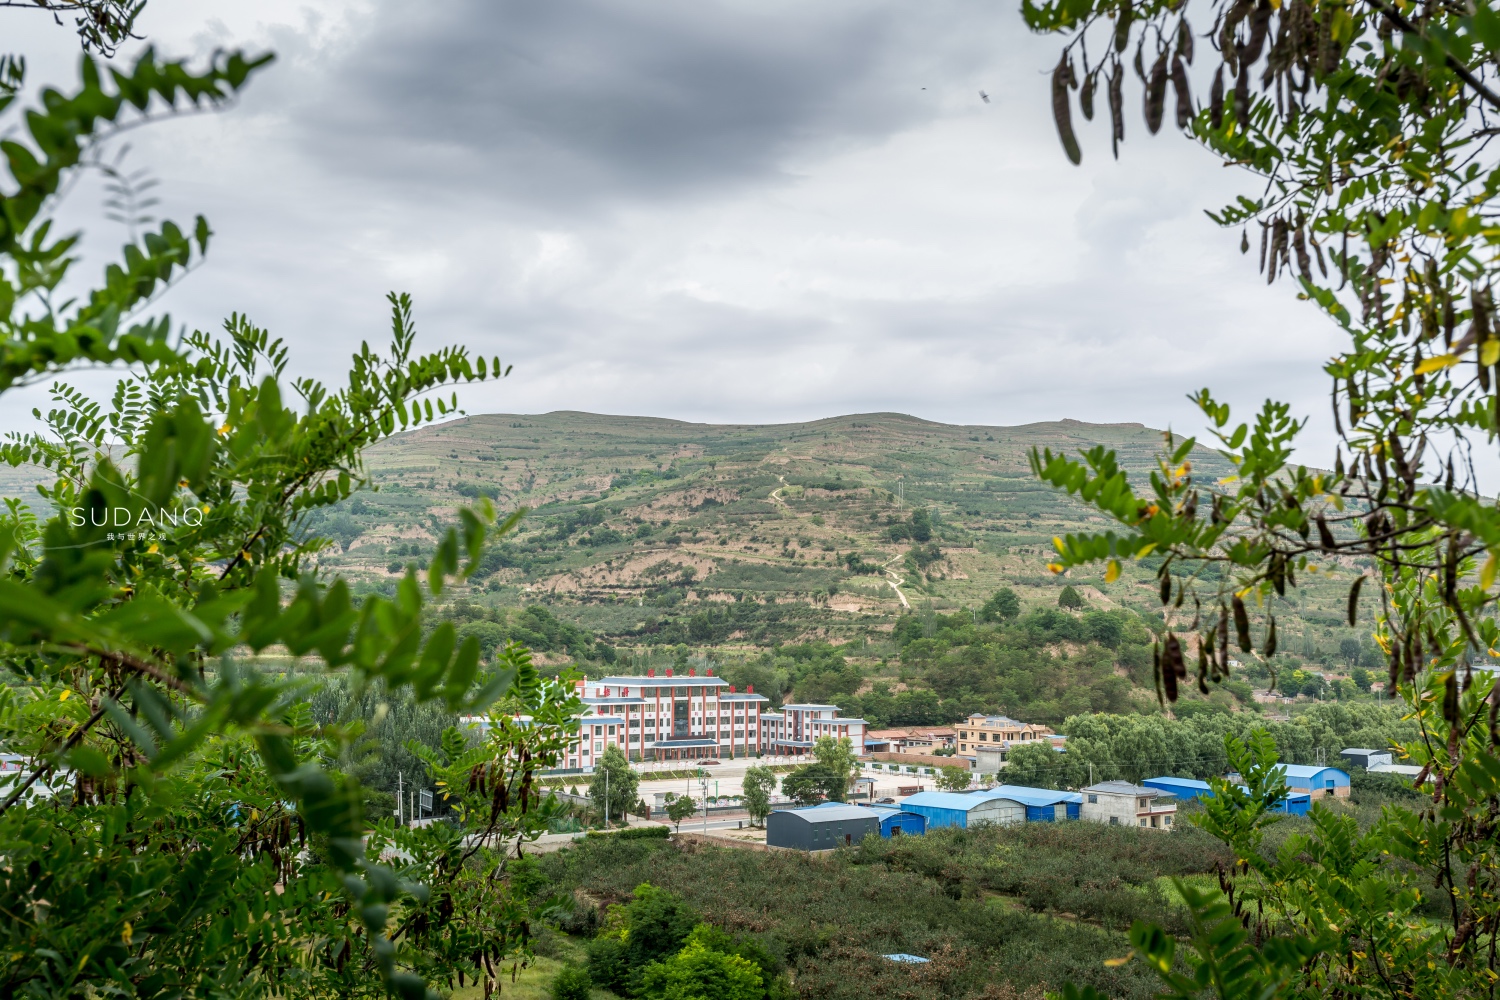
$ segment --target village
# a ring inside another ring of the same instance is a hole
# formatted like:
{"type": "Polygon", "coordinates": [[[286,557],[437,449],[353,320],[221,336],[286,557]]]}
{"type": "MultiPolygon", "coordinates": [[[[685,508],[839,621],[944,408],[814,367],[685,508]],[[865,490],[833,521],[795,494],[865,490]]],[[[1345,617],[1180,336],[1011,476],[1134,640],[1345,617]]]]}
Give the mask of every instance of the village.
{"type": "MultiPolygon", "coordinates": [[[[734,844],[817,851],[851,845],[872,834],[884,837],[919,835],[938,828],[1076,820],[1165,832],[1173,831],[1179,804],[1214,795],[1210,782],[1168,773],[1139,780],[1095,780],[1075,789],[1031,787],[1004,781],[1010,753],[1018,747],[1043,746],[1064,753],[1068,738],[1049,727],[997,715],[974,714],[949,726],[870,729],[864,719],[844,717],[832,704],[789,703],[772,712],[764,695],[736,689],[708,669],[676,675],[670,667],[662,673],[577,680],[574,689],[585,707],[578,719],[579,735],[549,778],[563,800],[588,804],[587,788],[606,753],[617,754],[636,776],[640,823],[671,823],[680,830],[734,844]],[[787,774],[810,762],[820,741],[843,743],[855,763],[842,794],[776,794],[773,781],[764,818],[747,807],[746,778],[751,769],[787,774]]],[[[1289,815],[1305,815],[1315,799],[1349,797],[1350,772],[1329,764],[1279,764],[1288,792],[1275,808],[1289,815]]],[[[1346,766],[1412,779],[1421,768],[1393,762],[1391,751],[1349,747],[1339,754],[1346,766]]],[[[490,723],[481,716],[463,720],[482,734],[490,723]]]]}

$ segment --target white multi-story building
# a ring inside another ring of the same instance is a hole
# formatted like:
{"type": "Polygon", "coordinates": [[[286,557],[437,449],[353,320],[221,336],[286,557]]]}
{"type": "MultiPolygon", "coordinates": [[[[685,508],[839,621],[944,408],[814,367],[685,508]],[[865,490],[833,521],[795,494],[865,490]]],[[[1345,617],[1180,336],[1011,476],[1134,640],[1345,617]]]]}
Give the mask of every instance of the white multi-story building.
{"type": "Polygon", "coordinates": [[[861,756],[866,754],[865,737],[866,722],[862,719],[838,717],[838,706],[818,704],[786,704],[779,713],[762,712],[760,716],[760,743],[766,753],[781,755],[807,754],[820,736],[849,737],[855,754],[861,756]]]}
{"type": "Polygon", "coordinates": [[[1080,813],[1082,820],[1117,825],[1133,826],[1162,830],[1171,830],[1176,812],[1176,799],[1169,793],[1119,780],[1098,783],[1084,788],[1080,813]]]}
{"type": "Polygon", "coordinates": [[[580,739],[568,749],[565,768],[591,769],[609,742],[616,745],[632,760],[667,760],[756,756],[762,752],[762,704],[769,700],[749,686],[742,693],[707,669],[701,677],[691,667],[685,676],[675,676],[669,667],[660,678],[653,669],[643,677],[613,677],[578,681],[578,692],[587,709],[580,720],[580,739]]]}

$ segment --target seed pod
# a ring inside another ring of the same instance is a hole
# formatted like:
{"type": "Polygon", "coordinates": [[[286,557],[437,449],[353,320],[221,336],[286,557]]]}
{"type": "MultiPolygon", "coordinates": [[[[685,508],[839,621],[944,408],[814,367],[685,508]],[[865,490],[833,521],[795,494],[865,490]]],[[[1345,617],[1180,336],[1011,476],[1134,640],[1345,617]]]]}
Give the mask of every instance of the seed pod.
{"type": "Polygon", "coordinates": [[[1209,101],[1210,121],[1213,128],[1217,130],[1223,125],[1224,86],[1224,67],[1222,63],[1216,72],[1211,88],[1209,101]]]}
{"type": "Polygon", "coordinates": [[[1259,59],[1266,37],[1272,10],[1269,0],[1258,0],[1251,22],[1250,38],[1240,56],[1242,72],[1248,64],[1252,64],[1259,59]]]}
{"type": "Polygon", "coordinates": [[[1144,115],[1149,133],[1154,134],[1159,132],[1163,115],[1165,95],[1168,78],[1167,50],[1163,50],[1153,65],[1145,90],[1144,101],[1144,115]]]}
{"type": "Polygon", "coordinates": [[[1153,675],[1158,696],[1159,703],[1164,701],[1163,678],[1160,643],[1158,641],[1153,643],[1153,675]]]}
{"type": "Polygon", "coordinates": [[[1171,77],[1176,99],[1176,124],[1179,129],[1186,129],[1192,117],[1192,102],[1189,84],[1184,64],[1181,58],[1173,59],[1171,77]]]}
{"type": "Polygon", "coordinates": [[[1123,69],[1117,64],[1109,80],[1108,93],[1108,98],[1112,127],[1112,142],[1114,155],[1118,159],[1118,144],[1124,140],[1123,93],[1123,69]]]}
{"type": "Polygon", "coordinates": [[[1243,255],[1247,253],[1250,246],[1248,238],[1248,229],[1242,229],[1242,239],[1240,247],[1240,251],[1243,255]]]}
{"type": "Polygon", "coordinates": [[[1231,600],[1238,645],[1242,652],[1250,653],[1253,648],[1247,611],[1243,601],[1238,595],[1234,595],[1231,600]]]}
{"type": "Polygon", "coordinates": [[[1387,696],[1395,698],[1402,673],[1402,663],[1403,645],[1398,641],[1393,641],[1389,658],[1388,673],[1387,696]]]}
{"type": "Polygon", "coordinates": [[[1325,552],[1332,552],[1336,547],[1336,541],[1328,525],[1324,513],[1320,512],[1314,518],[1319,536],[1321,550],[1325,552]]]}
{"type": "Polygon", "coordinates": [[[1236,81],[1234,93],[1234,109],[1238,122],[1243,129],[1249,129],[1250,123],[1249,68],[1242,61],[1236,81]]]}
{"type": "Polygon", "coordinates": [[[1444,600],[1451,607],[1457,607],[1456,589],[1459,552],[1458,539],[1450,533],[1444,566],[1444,600]]]}
{"type": "Polygon", "coordinates": [[[1268,574],[1271,582],[1279,597],[1285,597],[1287,565],[1285,556],[1277,554],[1272,556],[1268,568],[1268,574]]]}
{"type": "Polygon", "coordinates": [[[1492,746],[1500,747],[1500,686],[1491,690],[1488,700],[1490,705],[1488,719],[1489,725],[1490,739],[1492,746]]]}
{"type": "Polygon", "coordinates": [[[1061,142],[1068,159],[1077,166],[1081,161],[1081,152],[1072,128],[1070,117],[1069,82],[1073,74],[1065,53],[1054,70],[1052,81],[1052,101],[1055,120],[1061,142]]]}
{"type": "Polygon", "coordinates": [[[1219,672],[1222,677],[1229,677],[1229,669],[1227,652],[1228,646],[1228,631],[1229,611],[1221,602],[1217,627],[1219,672]]]}
{"type": "Polygon", "coordinates": [[[1321,247],[1316,238],[1309,234],[1309,240],[1312,246],[1321,276],[1326,280],[1328,276],[1328,271],[1322,251],[1321,247]]]}
{"type": "Polygon", "coordinates": [[[1283,255],[1283,249],[1287,236],[1287,228],[1286,221],[1279,216],[1273,220],[1271,231],[1271,238],[1269,259],[1266,268],[1267,284],[1273,283],[1280,269],[1283,255]]]}
{"type": "Polygon", "coordinates": [[[1312,280],[1311,260],[1306,245],[1304,226],[1299,223],[1294,230],[1293,243],[1299,268],[1304,278],[1312,280]]]}
{"type": "Polygon", "coordinates": [[[1263,273],[1266,267],[1269,242],[1270,224],[1262,222],[1262,237],[1260,247],[1259,266],[1258,270],[1263,273]]]}
{"type": "Polygon", "coordinates": [[[1276,623],[1274,617],[1269,618],[1269,626],[1266,641],[1263,652],[1263,656],[1267,658],[1274,656],[1277,650],[1277,640],[1276,623]]]}
{"type": "Polygon", "coordinates": [[[1133,13],[1131,5],[1128,1],[1121,5],[1116,18],[1114,37],[1115,52],[1123,52],[1128,44],[1133,13]]]}
{"type": "Polygon", "coordinates": [[[1207,679],[1209,672],[1209,656],[1208,651],[1212,644],[1212,633],[1210,632],[1199,636],[1198,649],[1198,667],[1197,684],[1200,691],[1204,696],[1208,695],[1207,679]]]}
{"type": "Polygon", "coordinates": [[[1097,83],[1098,71],[1086,75],[1080,93],[1080,108],[1086,120],[1092,120],[1094,113],[1093,99],[1097,83]]]}
{"type": "Polygon", "coordinates": [[[1168,700],[1174,703],[1177,699],[1177,680],[1186,676],[1186,669],[1183,659],[1181,645],[1175,634],[1169,632],[1166,638],[1162,662],[1162,674],[1168,700]]]}
{"type": "Polygon", "coordinates": [[[1159,595],[1163,605],[1167,604],[1171,599],[1172,582],[1170,574],[1164,565],[1160,578],[1159,595]]]}
{"type": "Polygon", "coordinates": [[[1188,64],[1192,63],[1194,51],[1194,38],[1189,24],[1184,17],[1179,23],[1176,42],[1178,56],[1188,64]]]}
{"type": "Polygon", "coordinates": [[[1459,719],[1459,689],[1456,671],[1449,671],[1445,683],[1443,706],[1444,719],[1452,726],[1458,725],[1459,719]]]}

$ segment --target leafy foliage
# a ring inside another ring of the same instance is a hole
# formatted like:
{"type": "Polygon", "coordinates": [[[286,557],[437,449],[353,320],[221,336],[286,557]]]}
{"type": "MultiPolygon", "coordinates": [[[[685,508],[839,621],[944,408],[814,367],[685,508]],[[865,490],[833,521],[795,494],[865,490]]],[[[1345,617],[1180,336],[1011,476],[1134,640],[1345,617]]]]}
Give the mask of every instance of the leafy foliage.
{"type": "Polygon", "coordinates": [[[668,792],[669,798],[666,804],[666,812],[669,819],[673,824],[675,829],[679,829],[682,821],[694,815],[697,810],[697,803],[689,796],[676,796],[668,792]]]}
{"type": "Polygon", "coordinates": [[[742,781],[743,801],[753,823],[762,825],[771,810],[770,796],[775,792],[778,780],[776,773],[767,767],[754,766],[747,769],[742,781]]]}
{"type": "Polygon", "coordinates": [[[601,818],[607,815],[614,821],[624,821],[631,809],[638,800],[639,775],[631,768],[622,751],[614,743],[609,743],[598,760],[591,778],[588,793],[601,818]]]}
{"type": "Polygon", "coordinates": [[[1259,224],[1260,268],[1272,283],[1284,272],[1348,336],[1348,346],[1327,364],[1339,444],[1328,472],[1291,463],[1304,422],[1274,400],[1242,423],[1206,388],[1193,396],[1236,474],[1215,480],[1194,473],[1191,441],[1168,436],[1156,469],[1139,493],[1109,448],[1086,449],[1080,460],[1045,449],[1032,452],[1034,471],[1111,519],[1112,529],[1057,538],[1055,571],[1101,562],[1110,581],[1129,559],[1158,558],[1160,594],[1171,628],[1156,651],[1156,679],[1162,700],[1174,703],[1187,683],[1204,690],[1230,676],[1230,652],[1270,664],[1278,648],[1277,613],[1285,615],[1300,581],[1322,574],[1348,584],[1348,623],[1373,603],[1374,636],[1388,664],[1386,692],[1401,698],[1418,734],[1397,747],[1434,782],[1431,807],[1391,806],[1377,828],[1361,834],[1349,817],[1317,809],[1312,834],[1291,839],[1272,860],[1259,851],[1276,788],[1276,745],[1268,733],[1225,739],[1249,792],[1222,785],[1202,822],[1236,852],[1237,867],[1218,892],[1184,894],[1195,916],[1188,977],[1174,968],[1174,941],[1150,927],[1133,934],[1135,953],[1160,973],[1171,995],[1316,995],[1348,989],[1384,996],[1487,996],[1500,972],[1493,943],[1500,930],[1500,908],[1491,889],[1499,847],[1491,817],[1500,764],[1499,690],[1472,662],[1500,645],[1493,604],[1500,556],[1500,509],[1481,494],[1471,457],[1500,432],[1500,328],[1493,298],[1498,163],[1491,147],[1500,20],[1487,0],[1466,5],[1235,0],[1137,6],[1125,0],[1026,1],[1022,11],[1031,28],[1070,35],[1053,76],[1053,104],[1065,149],[1075,163],[1081,154],[1070,123],[1072,88],[1087,118],[1098,83],[1105,80],[1114,142],[1123,138],[1122,89],[1131,42],[1149,131],[1160,128],[1169,80],[1176,95],[1176,124],[1224,161],[1257,173],[1265,187],[1212,215],[1220,225],[1242,228],[1241,251],[1250,250],[1249,223],[1259,224]],[[1211,20],[1220,63],[1204,105],[1196,109],[1186,68],[1195,47],[1189,17],[1211,20]],[[1418,920],[1419,876],[1435,887],[1440,911],[1418,920]]]}
{"type": "Polygon", "coordinates": [[[54,237],[47,209],[66,182],[113,133],[167,108],[224,105],[270,57],[220,53],[205,70],[160,60],[149,50],[129,69],[103,70],[86,56],[75,93],[48,91],[3,144],[8,173],[0,208],[0,392],[73,365],[133,364],[107,404],[57,383],[43,432],[8,436],[0,458],[50,469],[39,512],[13,501],[0,518],[0,747],[24,763],[0,800],[0,907],[31,918],[5,923],[0,988],[5,995],[434,995],[428,984],[492,975],[494,962],[526,957],[535,900],[510,881],[506,852],[545,830],[558,809],[535,782],[573,737],[577,704],[565,682],[540,678],[524,648],[510,644],[483,670],[478,641],[426,621],[429,603],[476,572],[488,542],[515,526],[482,500],[442,533],[423,580],[410,570],[390,595],[357,600],[346,582],[319,574],[317,560],[330,542],[307,531],[309,517],[366,485],[361,454],[375,441],[455,410],[439,389],[506,374],[501,365],[457,348],[417,353],[410,299],[393,295],[390,351],[360,347],[342,388],[297,378],[284,390],[287,349],[244,317],[230,317],[222,339],[196,332],[171,345],[168,319],[135,316],[205,251],[211,230],[200,218],[189,235],[168,221],[127,248],[96,289],[61,303],[54,296],[73,263],[77,236],[54,237]],[[450,728],[436,746],[408,743],[448,800],[454,821],[415,829],[366,823],[366,795],[355,774],[363,720],[348,715],[317,722],[307,702],[322,677],[337,677],[352,706],[371,691],[468,715],[490,714],[487,735],[476,742],[450,728]],[[241,658],[275,648],[313,668],[277,677],[241,658]]]}
{"type": "Polygon", "coordinates": [[[581,890],[579,896],[620,906],[642,879],[677,896],[741,944],[752,940],[792,975],[796,993],[846,1000],[872,996],[907,996],[917,1000],[957,997],[1040,997],[1038,986],[1058,986],[1069,979],[1090,985],[1114,997],[1147,1000],[1155,979],[1143,966],[1105,967],[1100,958],[1127,953],[1130,944],[1122,931],[1100,929],[1101,909],[1071,909],[1105,897],[1118,908],[1107,919],[1110,927],[1127,927],[1133,918],[1162,915],[1165,901],[1128,887],[1152,883],[1164,875],[1209,872],[1225,852],[1211,837],[1189,829],[1185,840],[1093,824],[1065,823],[976,830],[940,830],[923,837],[880,839],[815,860],[796,852],[763,853],[686,844],[598,837],[540,858],[551,892],[581,890]],[[1087,923],[1042,915],[995,894],[1024,880],[1045,900],[1037,909],[1086,915],[1087,923]],[[933,963],[919,972],[879,958],[894,951],[929,956],[933,963]],[[816,886],[816,892],[788,892],[788,886],[816,886]],[[1079,859],[1087,859],[1088,870],[1078,876],[1079,859]]]}

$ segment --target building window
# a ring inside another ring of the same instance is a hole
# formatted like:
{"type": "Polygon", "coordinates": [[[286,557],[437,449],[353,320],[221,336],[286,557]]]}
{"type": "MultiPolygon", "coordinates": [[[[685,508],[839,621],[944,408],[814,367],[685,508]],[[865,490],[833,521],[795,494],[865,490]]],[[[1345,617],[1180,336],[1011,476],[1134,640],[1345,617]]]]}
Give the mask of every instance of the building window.
{"type": "Polygon", "coordinates": [[[1088,794],[1088,802],[1091,804],[1098,804],[1098,794],[1088,794]]]}
{"type": "Polygon", "coordinates": [[[1172,826],[1173,817],[1169,815],[1162,818],[1165,826],[1172,826]]]}
{"type": "Polygon", "coordinates": [[[1119,818],[1116,816],[1111,816],[1109,819],[1109,825],[1119,825],[1119,818]]]}
{"type": "Polygon", "coordinates": [[[1138,822],[1139,826],[1143,827],[1147,826],[1147,821],[1145,818],[1141,818],[1138,822]]]}

